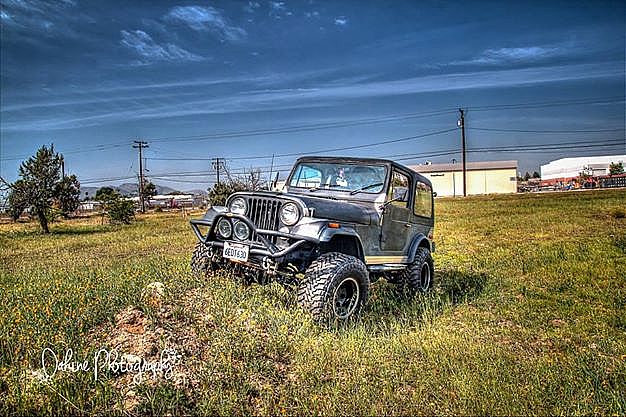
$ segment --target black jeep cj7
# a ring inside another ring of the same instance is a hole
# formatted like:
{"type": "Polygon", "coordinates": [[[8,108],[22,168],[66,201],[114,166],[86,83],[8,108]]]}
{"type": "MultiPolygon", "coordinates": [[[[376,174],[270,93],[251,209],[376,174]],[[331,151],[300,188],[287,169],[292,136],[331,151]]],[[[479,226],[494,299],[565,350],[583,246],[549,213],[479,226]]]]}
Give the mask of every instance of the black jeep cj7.
{"type": "Polygon", "coordinates": [[[400,286],[410,294],[429,290],[433,284],[433,242],[434,208],[432,187],[429,180],[417,173],[392,161],[376,159],[325,157],[305,157],[298,159],[287,180],[284,192],[241,192],[230,195],[224,207],[212,206],[202,218],[191,220],[191,225],[199,241],[192,256],[192,270],[203,275],[226,267],[247,282],[267,283],[273,280],[288,286],[296,286],[298,303],[319,322],[326,323],[346,320],[357,316],[367,300],[370,283],[381,277],[400,286]]]}

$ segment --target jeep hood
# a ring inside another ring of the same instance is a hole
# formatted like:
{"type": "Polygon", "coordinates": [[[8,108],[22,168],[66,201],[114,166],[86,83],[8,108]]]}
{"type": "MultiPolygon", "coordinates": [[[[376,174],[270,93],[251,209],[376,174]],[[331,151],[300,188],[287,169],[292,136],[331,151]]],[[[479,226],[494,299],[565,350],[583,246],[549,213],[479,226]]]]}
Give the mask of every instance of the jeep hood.
{"type": "Polygon", "coordinates": [[[254,192],[243,192],[237,193],[238,195],[254,197],[268,197],[286,200],[285,197],[300,200],[309,209],[313,212],[312,217],[317,218],[368,225],[378,223],[378,214],[375,208],[375,202],[355,201],[350,201],[303,195],[296,193],[286,193],[262,191],[256,191],[254,192]]]}
{"type": "Polygon", "coordinates": [[[367,203],[363,202],[351,202],[310,196],[292,195],[302,201],[309,209],[313,209],[313,217],[368,225],[377,222],[377,213],[372,202],[367,203]]]}

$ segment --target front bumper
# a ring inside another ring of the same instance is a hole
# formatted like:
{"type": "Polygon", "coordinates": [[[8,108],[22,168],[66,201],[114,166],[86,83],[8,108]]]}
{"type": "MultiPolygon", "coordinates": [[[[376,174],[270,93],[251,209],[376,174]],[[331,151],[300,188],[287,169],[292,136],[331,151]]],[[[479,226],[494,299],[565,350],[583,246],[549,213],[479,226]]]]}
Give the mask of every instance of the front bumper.
{"type": "Polygon", "coordinates": [[[250,245],[250,255],[255,256],[268,257],[274,260],[284,257],[294,252],[307,242],[316,245],[320,243],[319,239],[314,238],[307,236],[296,235],[272,230],[258,229],[246,216],[230,213],[223,214],[219,214],[210,221],[205,219],[194,219],[190,220],[191,227],[199,241],[210,247],[217,247],[222,248],[224,245],[224,240],[218,239],[214,230],[218,222],[221,218],[242,221],[249,227],[252,232],[251,236],[256,236],[259,240],[249,240],[241,241],[234,239],[229,239],[228,241],[250,245]],[[271,237],[287,238],[291,243],[285,248],[280,248],[271,241],[271,237]],[[209,227],[205,236],[199,227],[209,227]]]}

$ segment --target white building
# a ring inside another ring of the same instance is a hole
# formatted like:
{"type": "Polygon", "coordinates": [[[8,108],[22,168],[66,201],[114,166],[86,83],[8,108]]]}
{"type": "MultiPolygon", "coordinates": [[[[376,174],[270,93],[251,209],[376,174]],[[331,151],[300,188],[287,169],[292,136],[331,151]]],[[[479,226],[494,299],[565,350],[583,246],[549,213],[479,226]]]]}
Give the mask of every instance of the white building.
{"type": "Polygon", "coordinates": [[[599,176],[608,175],[609,171],[609,164],[622,162],[626,167],[626,155],[613,155],[611,156],[592,156],[568,158],[562,158],[541,166],[541,179],[544,180],[564,179],[565,180],[578,177],[583,170],[594,176],[599,176]]]}
{"type": "MultiPolygon", "coordinates": [[[[510,193],[517,193],[517,160],[497,161],[471,162],[466,163],[467,195],[510,193]]],[[[410,168],[430,179],[434,191],[440,196],[463,196],[463,178],[462,163],[448,164],[443,164],[411,165],[410,168]]]]}

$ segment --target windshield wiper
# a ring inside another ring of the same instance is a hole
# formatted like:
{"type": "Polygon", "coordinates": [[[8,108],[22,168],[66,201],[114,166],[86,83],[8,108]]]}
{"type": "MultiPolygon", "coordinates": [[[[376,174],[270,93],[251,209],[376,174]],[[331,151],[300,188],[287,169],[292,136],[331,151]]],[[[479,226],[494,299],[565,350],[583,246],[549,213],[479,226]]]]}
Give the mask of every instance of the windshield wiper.
{"type": "Polygon", "coordinates": [[[366,186],[356,189],[350,192],[350,195],[354,195],[362,191],[381,186],[385,184],[381,182],[378,183],[370,184],[366,186]]]}
{"type": "Polygon", "coordinates": [[[309,188],[308,190],[312,192],[312,191],[316,191],[322,189],[326,189],[334,187],[341,187],[341,185],[337,184],[327,184],[329,185],[324,184],[324,187],[317,186],[309,188]]]}

